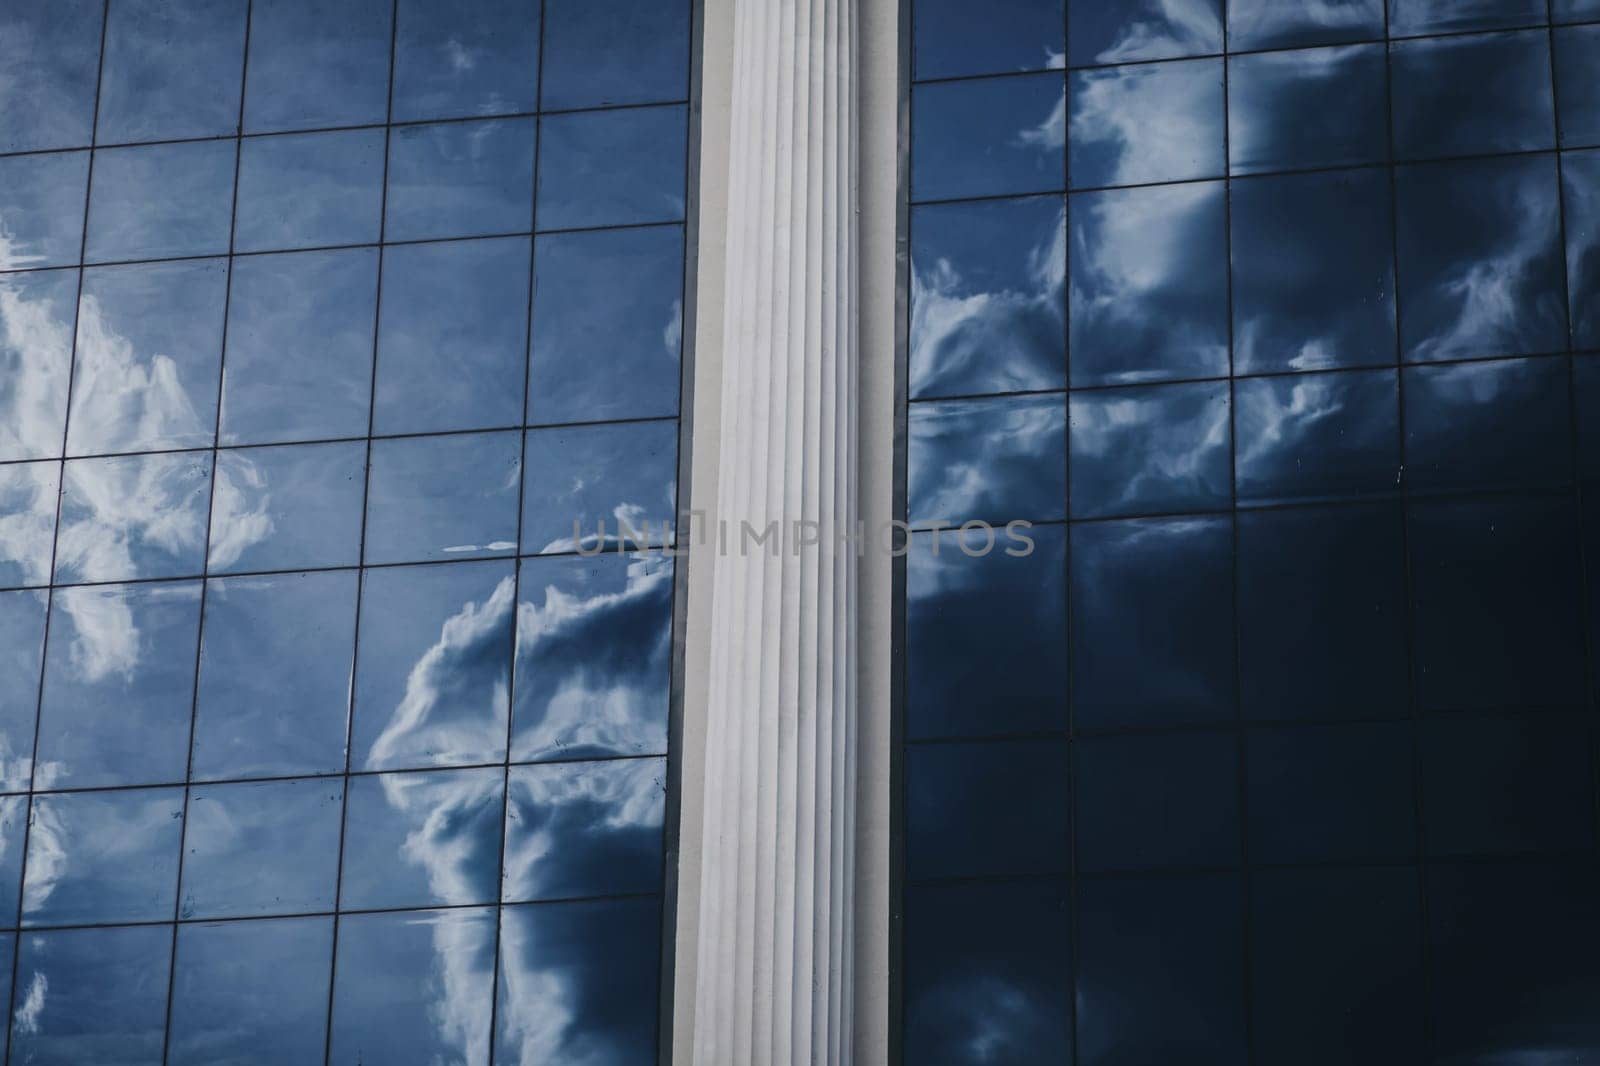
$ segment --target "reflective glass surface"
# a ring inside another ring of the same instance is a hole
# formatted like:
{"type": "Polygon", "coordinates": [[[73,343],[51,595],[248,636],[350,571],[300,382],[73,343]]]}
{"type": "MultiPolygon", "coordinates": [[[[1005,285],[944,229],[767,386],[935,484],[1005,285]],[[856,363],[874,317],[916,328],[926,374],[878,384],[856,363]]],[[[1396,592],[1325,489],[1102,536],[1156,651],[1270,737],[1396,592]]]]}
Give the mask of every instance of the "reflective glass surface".
{"type": "Polygon", "coordinates": [[[643,1063],[657,1056],[667,862],[675,597],[684,335],[697,7],[688,0],[6,0],[0,3],[0,916],[0,1058],[18,1064],[392,1064],[643,1063]]]}
{"type": "Polygon", "coordinates": [[[910,0],[903,66],[899,467],[893,719],[896,858],[893,1028],[901,1064],[1318,1066],[1517,1063],[1600,1058],[1600,942],[1594,654],[1600,608],[1600,354],[1600,5],[1592,0],[1074,0],[979,5],[910,0]]]}

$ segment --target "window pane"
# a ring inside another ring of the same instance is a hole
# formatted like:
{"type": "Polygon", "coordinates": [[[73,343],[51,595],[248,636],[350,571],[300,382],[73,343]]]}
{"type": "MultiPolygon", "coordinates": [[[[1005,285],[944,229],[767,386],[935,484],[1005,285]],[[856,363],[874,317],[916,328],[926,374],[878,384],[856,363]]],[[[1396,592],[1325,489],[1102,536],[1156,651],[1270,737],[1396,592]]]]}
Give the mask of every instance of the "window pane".
{"type": "Polygon", "coordinates": [[[1403,473],[1399,457],[1398,376],[1392,369],[1346,373],[1312,374],[1241,380],[1235,384],[1237,451],[1235,456],[1238,500],[1242,504],[1271,504],[1380,497],[1398,492],[1403,473]]]}
{"type": "Polygon", "coordinates": [[[1570,293],[1572,343],[1579,347],[1600,347],[1600,151],[1567,154],[1563,156],[1563,193],[1567,218],[1566,248],[1570,293]]]}
{"type": "Polygon", "coordinates": [[[64,270],[0,276],[0,461],[60,456],[62,450],[78,284],[78,271],[64,270]]]}
{"type": "Polygon", "coordinates": [[[246,1],[198,2],[194,0],[121,0],[108,6],[97,120],[97,138],[102,144],[230,135],[237,132],[248,5],[246,1]]]}
{"type": "Polygon", "coordinates": [[[104,0],[15,0],[0,10],[0,68],[7,72],[7,106],[0,108],[0,152],[16,152],[82,146],[91,144],[104,0]]]}
{"type": "Polygon", "coordinates": [[[15,270],[77,264],[80,257],[89,153],[82,152],[26,156],[0,157],[0,270],[15,270]]]}
{"type": "Polygon", "coordinates": [[[1222,175],[1225,169],[1224,69],[1220,60],[1197,60],[1185,62],[1148,64],[1078,72],[1070,75],[1070,175],[1073,188],[1187,180],[1222,175]]]}
{"type": "Polygon", "coordinates": [[[307,779],[195,787],[190,791],[179,914],[183,918],[243,917],[333,910],[344,787],[339,780],[307,779]]]}
{"type": "Polygon", "coordinates": [[[531,112],[537,102],[540,8],[538,0],[458,0],[444,6],[431,0],[399,0],[394,62],[393,117],[395,121],[531,112]]]}
{"type": "Polygon", "coordinates": [[[520,432],[381,440],[373,443],[367,507],[366,562],[381,563],[457,558],[514,552],[517,546],[517,505],[520,476],[520,432]]]}
{"type": "Polygon", "coordinates": [[[1438,33],[1447,33],[1542,23],[1548,18],[1546,4],[1540,0],[1390,0],[1390,31],[1392,35],[1438,33]]]}
{"type": "Polygon", "coordinates": [[[525,232],[531,229],[536,123],[531,119],[455,123],[395,128],[390,143],[385,238],[391,241],[525,232]]]}
{"type": "Polygon", "coordinates": [[[1227,382],[1154,386],[1080,393],[1070,399],[1073,517],[1221,509],[1230,503],[1230,400],[1227,382]]]}
{"type": "Polygon", "coordinates": [[[0,791],[26,791],[32,768],[35,720],[37,713],[43,649],[43,639],[48,601],[45,592],[0,592],[0,675],[9,679],[9,683],[0,687],[0,791]]]}
{"type": "Polygon", "coordinates": [[[1339,43],[1356,40],[1382,39],[1385,27],[1384,0],[1340,0],[1334,3],[1284,3],[1280,0],[1231,0],[1228,4],[1229,47],[1235,51],[1339,43]]]}
{"type": "Polygon", "coordinates": [[[212,458],[205,451],[74,460],[65,463],[56,559],[56,582],[94,582],[198,575],[203,570],[212,458]]]}
{"type": "Polygon", "coordinates": [[[505,773],[500,767],[478,769],[366,775],[350,779],[340,903],[344,909],[390,908],[494,902],[496,898],[505,773]]]}
{"type": "Polygon", "coordinates": [[[686,110],[682,106],[642,108],[555,115],[541,120],[537,206],[537,225],[542,230],[642,224],[682,220],[685,213],[686,110]]]}
{"type": "Polygon", "coordinates": [[[103,149],[96,152],[89,207],[86,261],[96,262],[223,254],[229,250],[231,209],[234,185],[235,148],[231,140],[103,149]]]}
{"type": "Polygon", "coordinates": [[[544,18],[543,86],[541,105],[546,110],[626,104],[679,101],[689,93],[691,5],[687,0],[548,0],[544,18]]]}
{"type": "Polygon", "coordinates": [[[1165,59],[1222,52],[1222,0],[1073,0],[1068,5],[1068,59],[1073,66],[1119,63],[1137,60],[1165,59]]]}
{"type": "Polygon", "coordinates": [[[217,453],[208,568],[215,573],[355,565],[359,561],[366,451],[362,441],[321,445],[299,445],[231,450],[217,453]]]}
{"type": "Polygon", "coordinates": [[[1480,490],[1569,485],[1572,475],[1571,421],[1567,361],[1559,359],[1484,362],[1407,368],[1404,373],[1407,477],[1413,490],[1480,490]]]}
{"type": "Polygon", "coordinates": [[[382,130],[357,131],[250,138],[241,142],[234,247],[244,252],[373,243],[379,239],[385,138],[382,130]]]}
{"type": "Polygon", "coordinates": [[[906,764],[906,875],[914,881],[932,878],[1063,873],[1069,868],[1067,758],[1066,741],[916,744],[908,749],[906,764]]]}
{"type": "Polygon", "coordinates": [[[913,525],[958,524],[971,520],[1002,523],[1013,516],[1043,522],[1064,516],[1066,494],[1065,415],[1062,395],[916,404],[911,408],[909,434],[909,515],[913,525]]]}
{"type": "Polygon", "coordinates": [[[42,1066],[80,1066],[88,1061],[109,1066],[161,1066],[173,935],[171,926],[70,930],[29,934],[19,938],[14,1018],[11,1030],[12,1056],[42,1066]]]}
{"type": "Polygon", "coordinates": [[[1385,50],[1379,45],[1243,55],[1229,60],[1229,153],[1233,174],[1383,162],[1388,156],[1387,75],[1385,50]]]}
{"type": "Polygon", "coordinates": [[[1535,150],[1554,146],[1554,116],[1548,35],[1543,30],[1524,33],[1442,38],[1397,43],[1392,49],[1395,148],[1400,157],[1422,158],[1448,155],[1535,150]]]}
{"type": "Polygon", "coordinates": [[[662,545],[676,521],[677,426],[676,420],[538,430],[527,433],[523,498],[522,539],[524,552],[539,553],[605,549],[620,550],[625,545],[662,545]]]}
{"type": "Polygon", "coordinates": [[[346,0],[335,6],[315,0],[278,0],[252,8],[244,115],[245,129],[250,132],[300,129],[384,122],[387,111],[392,4],[383,0],[346,0]]]}
{"type": "Polygon", "coordinates": [[[912,92],[911,186],[913,200],[923,201],[1050,191],[1063,188],[1066,129],[1064,88],[1061,75],[1035,75],[921,86],[912,92]]]}
{"type": "Polygon", "coordinates": [[[53,462],[0,465],[0,587],[41,586],[49,583],[55,531],[60,464],[53,462]]]}
{"type": "Polygon", "coordinates": [[[915,77],[925,79],[1055,68],[1065,66],[1065,0],[997,0],[979,7],[962,0],[917,0],[913,7],[915,77]]]}
{"type": "Polygon", "coordinates": [[[117,922],[170,922],[174,919],[181,833],[183,826],[183,789],[171,788],[72,793],[35,797],[23,905],[23,922],[28,926],[117,922]]]}
{"type": "Polygon", "coordinates": [[[1232,733],[1175,733],[1150,736],[1082,737],[1074,746],[1075,854],[1080,872],[1234,866],[1242,855],[1237,742],[1232,733]]]}

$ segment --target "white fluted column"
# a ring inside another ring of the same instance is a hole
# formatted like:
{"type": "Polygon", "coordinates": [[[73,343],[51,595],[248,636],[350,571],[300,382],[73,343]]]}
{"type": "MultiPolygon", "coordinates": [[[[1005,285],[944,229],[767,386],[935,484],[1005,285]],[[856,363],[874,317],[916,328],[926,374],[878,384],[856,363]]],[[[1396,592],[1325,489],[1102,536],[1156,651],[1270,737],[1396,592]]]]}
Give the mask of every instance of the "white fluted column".
{"type": "Polygon", "coordinates": [[[723,306],[723,346],[716,521],[728,536],[697,549],[714,553],[695,982],[694,1062],[703,1066],[851,1062],[855,761],[857,555],[839,533],[854,530],[856,514],[856,289],[855,0],[734,0],[735,16],[723,306]],[[777,522],[778,544],[755,545],[741,531],[764,531],[777,522]]]}

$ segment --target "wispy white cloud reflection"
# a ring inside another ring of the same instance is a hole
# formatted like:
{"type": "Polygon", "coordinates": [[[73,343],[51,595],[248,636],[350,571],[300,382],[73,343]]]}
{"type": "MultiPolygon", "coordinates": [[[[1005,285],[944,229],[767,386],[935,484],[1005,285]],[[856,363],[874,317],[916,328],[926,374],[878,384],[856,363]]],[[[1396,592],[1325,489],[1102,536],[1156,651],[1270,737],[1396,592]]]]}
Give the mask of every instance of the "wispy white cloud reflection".
{"type": "MultiPolygon", "coordinates": [[[[59,454],[67,397],[67,380],[72,344],[71,300],[77,286],[73,272],[62,271],[0,278],[0,458],[29,458],[59,454]]],[[[7,254],[0,237],[0,256],[7,254]]]]}
{"type": "Polygon", "coordinates": [[[1093,62],[1116,63],[1132,60],[1200,53],[1216,50],[1221,39],[1221,27],[1215,0],[1146,0],[1146,15],[1128,21],[1110,44],[1094,55],[1093,62]]]}

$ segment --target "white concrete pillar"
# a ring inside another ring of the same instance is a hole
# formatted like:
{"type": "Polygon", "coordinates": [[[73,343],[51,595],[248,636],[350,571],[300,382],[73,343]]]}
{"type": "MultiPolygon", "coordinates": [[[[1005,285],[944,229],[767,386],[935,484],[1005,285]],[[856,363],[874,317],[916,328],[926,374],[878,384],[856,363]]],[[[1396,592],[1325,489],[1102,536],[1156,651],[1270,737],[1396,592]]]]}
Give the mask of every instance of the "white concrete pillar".
{"type": "Polygon", "coordinates": [[[838,534],[854,530],[857,510],[856,197],[855,0],[735,0],[725,239],[720,304],[723,316],[716,503],[711,541],[694,550],[713,554],[709,668],[707,673],[694,998],[693,1061],[701,1066],[851,1062],[858,556],[838,534]],[[742,531],[765,531],[776,523],[778,544],[755,544],[742,531]]]}

